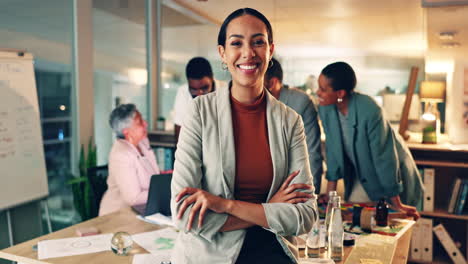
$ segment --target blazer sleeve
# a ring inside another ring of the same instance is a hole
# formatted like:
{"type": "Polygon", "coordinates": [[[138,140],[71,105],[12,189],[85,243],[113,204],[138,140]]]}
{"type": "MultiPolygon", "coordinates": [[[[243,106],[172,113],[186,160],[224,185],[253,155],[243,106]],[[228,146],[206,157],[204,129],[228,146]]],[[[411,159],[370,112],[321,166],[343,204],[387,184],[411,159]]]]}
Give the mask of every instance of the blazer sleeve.
{"type": "Polygon", "coordinates": [[[110,171],[114,176],[116,180],[122,198],[127,204],[132,205],[142,204],[146,203],[148,195],[148,189],[142,188],[142,184],[137,174],[138,173],[135,162],[139,162],[133,158],[132,158],[127,155],[129,153],[115,153],[113,154],[109,163],[110,171]]]}
{"type": "MultiPolygon", "coordinates": [[[[187,112],[187,116],[184,120],[179,139],[175,156],[175,162],[173,175],[171,185],[171,212],[176,226],[181,230],[186,230],[189,214],[193,206],[192,204],[186,209],[181,219],[176,218],[182,202],[188,197],[186,196],[176,203],[175,198],[182,189],[186,187],[202,188],[203,173],[202,166],[202,160],[203,156],[202,149],[202,121],[200,115],[200,111],[195,101],[198,100],[193,100],[187,112]]],[[[227,220],[228,214],[219,214],[207,209],[202,227],[198,228],[198,217],[196,217],[192,226],[190,233],[200,236],[212,243],[214,237],[227,220]]]]}
{"type": "Polygon", "coordinates": [[[309,97],[306,102],[307,104],[302,115],[306,136],[306,140],[309,157],[310,168],[314,181],[316,191],[320,192],[320,188],[322,175],[323,171],[322,164],[321,140],[321,136],[320,129],[318,124],[317,111],[311,99],[309,97]]]}
{"type": "MultiPolygon", "coordinates": [[[[268,223],[271,231],[281,236],[299,235],[308,232],[311,228],[314,222],[318,220],[318,214],[316,200],[313,187],[312,190],[300,190],[306,192],[314,196],[305,203],[292,204],[286,203],[266,203],[262,204],[264,208],[268,223]]],[[[303,122],[298,116],[293,126],[289,148],[288,163],[289,165],[287,170],[288,174],[283,178],[286,179],[293,171],[300,170],[299,175],[295,177],[291,184],[300,183],[312,184],[313,179],[310,172],[303,122]]]]}
{"type": "Polygon", "coordinates": [[[377,107],[377,109],[368,121],[367,131],[369,140],[369,144],[373,165],[380,183],[383,187],[384,191],[380,196],[392,197],[397,195],[401,192],[402,188],[400,177],[400,171],[395,139],[392,133],[391,128],[385,121],[381,109],[377,107]]]}

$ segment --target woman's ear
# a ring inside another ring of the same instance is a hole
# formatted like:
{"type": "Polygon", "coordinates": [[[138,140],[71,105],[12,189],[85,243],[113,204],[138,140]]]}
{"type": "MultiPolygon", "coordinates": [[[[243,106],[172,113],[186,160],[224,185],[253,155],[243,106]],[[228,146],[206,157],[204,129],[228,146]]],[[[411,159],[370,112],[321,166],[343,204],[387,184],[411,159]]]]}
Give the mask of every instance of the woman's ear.
{"type": "Polygon", "coordinates": [[[347,93],[346,90],[342,89],[337,91],[337,95],[339,98],[343,98],[346,97],[347,93]]]}
{"type": "Polygon", "coordinates": [[[125,139],[128,140],[129,138],[129,129],[128,128],[124,128],[122,131],[122,133],[125,139]]]}
{"type": "Polygon", "coordinates": [[[223,62],[225,62],[225,50],[224,46],[220,45],[218,45],[218,52],[223,62]]]}
{"type": "Polygon", "coordinates": [[[270,61],[273,57],[274,51],[274,47],[275,47],[273,42],[270,46],[270,61]]]}

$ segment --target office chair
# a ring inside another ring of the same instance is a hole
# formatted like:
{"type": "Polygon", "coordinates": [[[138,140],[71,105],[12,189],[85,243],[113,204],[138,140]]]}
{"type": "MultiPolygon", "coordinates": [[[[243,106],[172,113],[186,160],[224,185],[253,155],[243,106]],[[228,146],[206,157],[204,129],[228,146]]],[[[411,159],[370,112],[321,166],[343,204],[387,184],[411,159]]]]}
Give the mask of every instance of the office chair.
{"type": "Polygon", "coordinates": [[[100,203],[104,194],[108,188],[107,184],[108,170],[108,165],[104,165],[102,166],[98,166],[89,168],[87,172],[88,180],[90,184],[91,188],[92,201],[91,206],[91,211],[92,217],[98,216],[100,203]]]}

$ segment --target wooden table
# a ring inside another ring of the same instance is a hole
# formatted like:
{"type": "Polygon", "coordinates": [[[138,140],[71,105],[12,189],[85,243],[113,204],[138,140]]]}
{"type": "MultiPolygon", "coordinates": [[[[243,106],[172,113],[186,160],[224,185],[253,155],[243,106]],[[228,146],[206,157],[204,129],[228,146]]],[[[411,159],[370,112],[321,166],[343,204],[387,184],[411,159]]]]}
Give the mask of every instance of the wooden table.
{"type": "Polygon", "coordinates": [[[67,238],[76,236],[75,230],[80,227],[95,227],[99,229],[102,234],[107,233],[113,233],[119,231],[123,231],[134,234],[156,230],[160,228],[156,225],[144,222],[136,218],[136,215],[129,207],[120,211],[110,214],[92,219],[50,234],[36,238],[31,240],[0,251],[0,258],[21,262],[27,264],[64,264],[101,263],[124,264],[132,264],[133,254],[142,254],[149,253],[135,243],[128,256],[117,256],[111,250],[107,251],[96,253],[42,260],[37,260],[37,251],[33,251],[33,246],[42,240],[67,238]]]}
{"type": "MultiPolygon", "coordinates": [[[[414,221],[410,222],[408,228],[396,237],[397,240],[394,255],[393,254],[392,264],[406,264],[408,261],[408,257],[411,238],[412,230],[414,225],[414,221]]],[[[355,246],[344,246],[344,256],[343,260],[339,262],[334,262],[337,264],[344,264],[349,255],[354,247],[355,246]]],[[[300,252],[300,256],[303,257],[305,253],[303,249],[300,252]]],[[[321,252],[321,258],[326,253],[321,252]]],[[[358,264],[360,263],[355,263],[358,264]]]]}
{"type": "MultiPolygon", "coordinates": [[[[64,264],[101,263],[124,264],[132,264],[133,255],[148,253],[147,251],[139,246],[135,243],[128,256],[118,256],[110,251],[73,256],[40,260],[37,259],[37,251],[33,251],[33,246],[42,240],[67,238],[76,236],[75,230],[80,227],[97,227],[103,233],[113,233],[119,231],[125,231],[131,234],[152,231],[159,229],[157,225],[147,223],[137,219],[135,213],[129,208],[114,213],[92,219],[87,221],[64,229],[14,246],[0,251],[0,257],[9,260],[16,261],[27,264],[64,264]]],[[[393,259],[393,264],[402,264],[407,262],[412,227],[399,237],[393,259]]],[[[345,260],[350,253],[353,247],[345,247],[345,260]]],[[[343,264],[343,261],[336,264],[343,264]]]]}

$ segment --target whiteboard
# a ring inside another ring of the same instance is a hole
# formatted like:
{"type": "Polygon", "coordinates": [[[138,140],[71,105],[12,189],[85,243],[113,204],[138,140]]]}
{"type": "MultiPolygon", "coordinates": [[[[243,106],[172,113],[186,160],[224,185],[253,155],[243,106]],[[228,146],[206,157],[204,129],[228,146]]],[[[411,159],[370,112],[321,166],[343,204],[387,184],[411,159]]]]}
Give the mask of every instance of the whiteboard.
{"type": "Polygon", "coordinates": [[[15,52],[0,52],[0,210],[11,208],[21,204],[48,196],[48,185],[43,148],[39,111],[33,65],[33,58],[31,54],[19,55],[15,52]]]}

